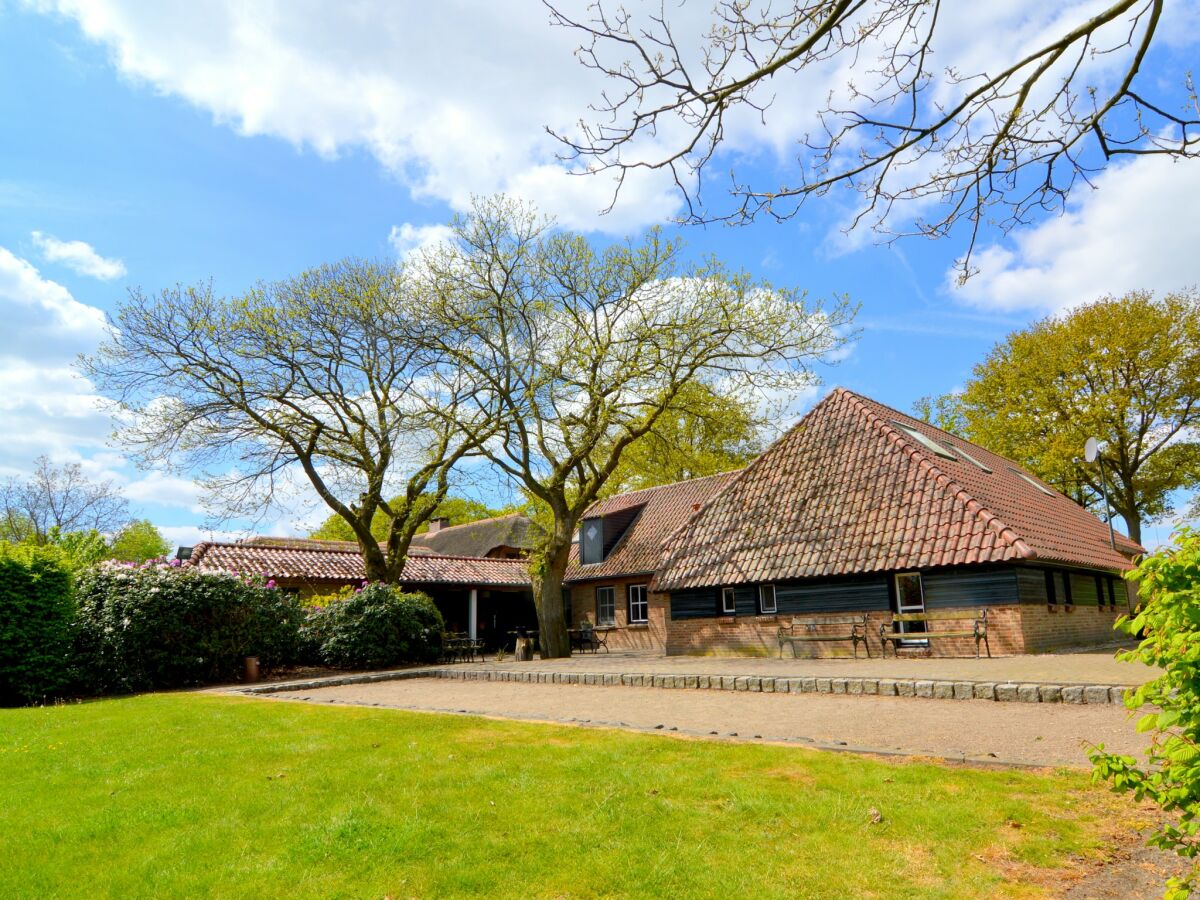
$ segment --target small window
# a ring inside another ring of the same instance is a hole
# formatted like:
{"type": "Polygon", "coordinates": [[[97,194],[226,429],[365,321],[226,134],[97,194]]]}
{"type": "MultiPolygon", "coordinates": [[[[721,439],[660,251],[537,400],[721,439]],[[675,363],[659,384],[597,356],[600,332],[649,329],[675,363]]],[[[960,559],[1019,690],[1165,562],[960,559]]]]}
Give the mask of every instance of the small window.
{"type": "Polygon", "coordinates": [[[1062,572],[1063,588],[1063,601],[1066,606],[1073,606],[1072,585],[1071,572],[1062,572]]]}
{"type": "Polygon", "coordinates": [[[940,444],[914,427],[893,421],[892,425],[924,447],[942,458],[956,459],[954,452],[949,448],[940,444]]]}
{"type": "Polygon", "coordinates": [[[1054,492],[1029,475],[1013,467],[1009,467],[1009,470],[1044,494],[1049,496],[1053,496],[1054,492]]]}
{"type": "Polygon", "coordinates": [[[627,589],[628,609],[628,621],[632,624],[643,624],[648,622],[647,585],[629,585],[627,589]]]}
{"type": "Polygon", "coordinates": [[[952,448],[958,455],[981,470],[986,473],[991,473],[993,470],[970,454],[966,450],[959,446],[947,444],[947,446],[952,448]]]}
{"type": "Polygon", "coordinates": [[[1045,587],[1047,600],[1047,604],[1052,606],[1057,604],[1056,577],[1053,571],[1047,570],[1044,574],[1045,578],[1045,587]]]}
{"type": "Polygon", "coordinates": [[[731,587],[724,587],[721,593],[721,610],[723,614],[732,615],[736,613],[736,598],[735,589],[731,587]]]}
{"type": "Polygon", "coordinates": [[[604,531],[602,519],[597,517],[583,520],[579,536],[579,554],[580,564],[589,565],[602,562],[604,557],[604,531]]]}
{"type": "Polygon", "coordinates": [[[773,584],[759,585],[759,598],[760,612],[765,613],[776,613],[777,611],[775,586],[773,584]]]}
{"type": "Polygon", "coordinates": [[[1115,610],[1117,603],[1115,589],[1116,580],[1110,576],[1107,580],[1107,589],[1109,605],[1115,610]]]}
{"type": "Polygon", "coordinates": [[[615,625],[615,592],[613,587],[601,587],[596,589],[596,612],[598,625],[607,626],[615,625]]]}
{"type": "Polygon", "coordinates": [[[1097,604],[1100,609],[1104,608],[1106,604],[1105,587],[1103,578],[1098,574],[1094,576],[1095,589],[1097,600],[1097,604]]]}

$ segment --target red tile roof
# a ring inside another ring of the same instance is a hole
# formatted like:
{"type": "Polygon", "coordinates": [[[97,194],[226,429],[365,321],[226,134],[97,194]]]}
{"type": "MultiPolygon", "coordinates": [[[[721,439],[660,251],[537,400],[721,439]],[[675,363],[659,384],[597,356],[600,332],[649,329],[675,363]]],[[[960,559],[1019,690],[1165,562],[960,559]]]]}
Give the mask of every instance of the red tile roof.
{"type": "MultiPolygon", "coordinates": [[[[1128,558],[1110,548],[1106,524],[1058,492],[1045,493],[1021,475],[1042,483],[1011,461],[876,402],[839,387],[671,537],[654,582],[655,589],[667,590],[890,570],[1018,560],[1042,560],[1107,570],[1129,569],[1128,558]],[[947,459],[927,448],[897,425],[907,426],[939,444],[962,449],[992,471],[985,472],[958,453],[947,459]]],[[[1117,543],[1131,554],[1141,549],[1122,536],[1117,543]]]]}
{"type": "Polygon", "coordinates": [[[565,577],[565,581],[578,581],[654,572],[662,556],[664,541],[693,515],[697,509],[740,473],[735,471],[637,491],[615,496],[596,503],[585,512],[583,519],[589,519],[640,508],[640,512],[603,562],[585,566],[578,564],[576,551],[565,577]]]}
{"type": "MultiPolygon", "coordinates": [[[[237,543],[209,542],[198,544],[186,564],[205,569],[262,574],[280,581],[325,582],[351,583],[360,581],[366,576],[362,559],[356,545],[345,542],[327,542],[304,539],[259,539],[237,543]]],[[[413,555],[406,561],[401,580],[405,585],[452,584],[504,587],[521,587],[530,585],[527,561],[427,555],[413,555]]]]}

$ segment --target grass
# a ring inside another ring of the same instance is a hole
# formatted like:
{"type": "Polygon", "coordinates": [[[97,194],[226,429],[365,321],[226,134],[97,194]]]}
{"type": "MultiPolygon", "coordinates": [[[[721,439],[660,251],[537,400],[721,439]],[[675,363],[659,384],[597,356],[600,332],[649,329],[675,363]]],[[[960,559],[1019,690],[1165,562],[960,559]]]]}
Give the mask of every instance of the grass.
{"type": "Polygon", "coordinates": [[[1085,774],[973,770],[920,763],[896,763],[783,747],[682,740],[620,732],[190,694],[169,694],[50,708],[0,711],[0,897],[88,896],[424,897],[483,893],[508,896],[641,896],[942,897],[1037,895],[1075,855],[1096,852],[1113,812],[1110,796],[1088,786],[1085,774]]]}

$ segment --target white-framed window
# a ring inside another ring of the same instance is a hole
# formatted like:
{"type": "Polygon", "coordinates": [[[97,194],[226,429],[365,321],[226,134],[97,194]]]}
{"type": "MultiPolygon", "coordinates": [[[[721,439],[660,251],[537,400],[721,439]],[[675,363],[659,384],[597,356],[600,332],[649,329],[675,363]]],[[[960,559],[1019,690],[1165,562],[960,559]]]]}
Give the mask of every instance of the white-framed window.
{"type": "Polygon", "coordinates": [[[732,615],[736,613],[736,596],[734,587],[723,587],[721,593],[721,610],[723,614],[732,615]]]}
{"type": "Polygon", "coordinates": [[[760,613],[777,613],[776,594],[774,584],[765,584],[759,586],[759,603],[760,613]]]}
{"type": "Polygon", "coordinates": [[[629,585],[627,589],[628,611],[628,620],[630,624],[643,624],[648,622],[647,584],[629,585]]]}
{"type": "Polygon", "coordinates": [[[615,591],[613,587],[598,587],[595,593],[597,624],[604,626],[611,626],[615,624],[615,591]]]}

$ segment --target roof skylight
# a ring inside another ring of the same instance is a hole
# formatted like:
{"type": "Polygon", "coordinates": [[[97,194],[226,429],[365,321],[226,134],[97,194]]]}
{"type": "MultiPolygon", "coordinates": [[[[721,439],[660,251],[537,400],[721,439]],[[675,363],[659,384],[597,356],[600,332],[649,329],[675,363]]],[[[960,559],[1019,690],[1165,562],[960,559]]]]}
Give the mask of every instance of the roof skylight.
{"type": "Polygon", "coordinates": [[[1043,493],[1049,496],[1053,496],[1054,492],[1027,474],[1013,467],[1009,467],[1010,471],[1018,476],[1043,493]]]}
{"type": "Polygon", "coordinates": [[[991,473],[993,470],[978,459],[973,456],[962,447],[948,444],[946,445],[950,447],[959,455],[964,459],[974,465],[985,473],[991,473]]]}
{"type": "Polygon", "coordinates": [[[943,458],[952,459],[956,458],[951,449],[938,443],[917,429],[899,422],[892,422],[891,424],[902,431],[922,446],[943,458]]]}

